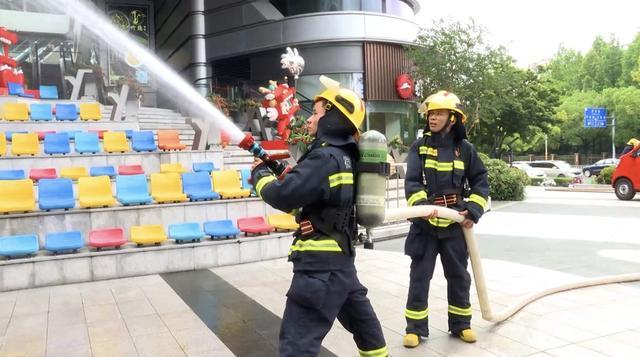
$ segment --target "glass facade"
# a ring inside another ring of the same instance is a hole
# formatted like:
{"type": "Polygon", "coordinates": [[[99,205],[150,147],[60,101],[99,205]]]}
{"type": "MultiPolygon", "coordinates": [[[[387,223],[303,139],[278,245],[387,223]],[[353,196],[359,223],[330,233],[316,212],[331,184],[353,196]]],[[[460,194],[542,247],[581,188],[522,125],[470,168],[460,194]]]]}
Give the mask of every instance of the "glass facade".
{"type": "Polygon", "coordinates": [[[418,135],[418,131],[424,127],[424,123],[420,123],[415,103],[411,102],[389,101],[366,101],[366,108],[367,113],[365,130],[376,130],[382,133],[386,136],[388,141],[391,141],[398,136],[404,145],[409,146],[414,142],[418,135]]]}
{"type": "Polygon", "coordinates": [[[413,17],[414,13],[412,7],[407,2],[400,0],[322,0],[312,1],[290,0],[271,0],[271,3],[285,16],[291,16],[319,12],[346,11],[361,11],[383,13],[408,18],[413,17]]]}

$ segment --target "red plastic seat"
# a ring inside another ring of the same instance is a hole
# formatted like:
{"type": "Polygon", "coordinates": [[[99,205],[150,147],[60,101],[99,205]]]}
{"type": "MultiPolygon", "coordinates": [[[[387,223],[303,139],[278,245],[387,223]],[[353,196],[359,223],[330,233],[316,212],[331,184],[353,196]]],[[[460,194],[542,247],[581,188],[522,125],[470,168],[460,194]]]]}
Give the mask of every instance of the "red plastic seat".
{"type": "Polygon", "coordinates": [[[106,132],[110,130],[100,129],[89,129],[88,132],[94,132],[98,134],[99,139],[103,139],[103,135],[105,131],[106,132]]]}
{"type": "Polygon", "coordinates": [[[118,168],[118,174],[121,175],[132,175],[145,174],[143,169],[141,165],[119,165],[118,168]]]}
{"type": "Polygon", "coordinates": [[[240,231],[245,233],[245,237],[249,234],[266,234],[275,230],[274,226],[271,225],[266,222],[265,218],[261,216],[255,217],[237,218],[237,225],[240,231]]]}
{"type": "Polygon", "coordinates": [[[101,229],[91,230],[89,233],[89,242],[88,246],[96,248],[99,250],[106,247],[114,247],[118,248],[126,243],[127,241],[124,236],[123,228],[107,228],[105,229],[101,229]]]}
{"type": "Polygon", "coordinates": [[[0,96],[6,96],[10,95],[8,93],[8,88],[4,87],[0,87],[0,96]]]}
{"type": "Polygon", "coordinates": [[[29,175],[30,179],[34,180],[47,179],[54,179],[58,178],[57,172],[55,168],[31,168],[30,171],[29,175]]]}
{"type": "Polygon", "coordinates": [[[45,135],[48,134],[52,133],[56,133],[56,131],[37,131],[38,137],[38,138],[40,141],[44,140],[45,135]]]}

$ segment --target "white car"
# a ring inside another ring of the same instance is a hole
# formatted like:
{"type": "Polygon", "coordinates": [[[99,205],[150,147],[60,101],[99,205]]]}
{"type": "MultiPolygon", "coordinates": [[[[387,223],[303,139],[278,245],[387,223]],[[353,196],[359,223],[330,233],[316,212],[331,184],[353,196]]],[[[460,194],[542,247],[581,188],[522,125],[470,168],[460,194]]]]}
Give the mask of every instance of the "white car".
{"type": "Polygon", "coordinates": [[[527,163],[534,168],[538,168],[545,172],[546,175],[552,178],[559,177],[568,177],[573,178],[581,175],[581,170],[571,167],[567,162],[559,160],[542,160],[538,161],[532,161],[527,163]]]}
{"type": "Polygon", "coordinates": [[[527,174],[529,178],[537,178],[544,179],[548,176],[544,173],[544,171],[538,168],[533,167],[527,163],[523,162],[513,162],[511,167],[514,167],[523,171],[527,174]]]}

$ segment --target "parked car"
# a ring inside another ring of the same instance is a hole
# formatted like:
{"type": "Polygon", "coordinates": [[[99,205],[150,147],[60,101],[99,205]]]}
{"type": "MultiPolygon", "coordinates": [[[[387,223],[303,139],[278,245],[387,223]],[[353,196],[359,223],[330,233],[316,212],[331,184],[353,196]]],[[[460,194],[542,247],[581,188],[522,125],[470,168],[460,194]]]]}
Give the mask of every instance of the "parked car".
{"type": "Polygon", "coordinates": [[[579,169],[573,168],[567,162],[559,160],[541,160],[537,161],[532,161],[527,163],[534,168],[538,168],[545,172],[547,176],[552,178],[559,177],[570,177],[572,178],[581,175],[581,171],[579,169]]]}
{"type": "Polygon", "coordinates": [[[617,166],[619,162],[619,159],[607,158],[609,159],[602,159],[591,165],[586,166],[582,168],[582,172],[585,177],[589,177],[593,175],[599,175],[602,170],[606,167],[613,166],[617,166]]]}
{"type": "Polygon", "coordinates": [[[543,179],[547,177],[543,170],[536,168],[532,167],[532,166],[525,162],[513,162],[511,167],[514,167],[523,171],[527,174],[529,178],[538,178],[543,179]]]}

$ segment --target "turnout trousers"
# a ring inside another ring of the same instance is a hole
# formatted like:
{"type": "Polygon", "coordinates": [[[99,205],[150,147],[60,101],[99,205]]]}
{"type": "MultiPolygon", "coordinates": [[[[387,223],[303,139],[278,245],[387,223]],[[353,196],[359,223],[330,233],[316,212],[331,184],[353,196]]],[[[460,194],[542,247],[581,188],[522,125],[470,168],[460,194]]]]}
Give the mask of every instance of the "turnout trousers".
{"type": "Polygon", "coordinates": [[[460,331],[470,327],[472,311],[470,306],[469,297],[471,278],[467,270],[468,258],[467,248],[462,231],[458,229],[454,231],[452,236],[438,239],[434,234],[416,227],[410,230],[408,240],[421,241],[424,248],[424,254],[410,254],[412,260],[410,267],[410,283],[405,313],[407,325],[406,333],[412,333],[425,337],[429,335],[428,322],[428,298],[430,282],[433,275],[437,255],[440,254],[441,261],[447,283],[448,315],[448,326],[451,333],[458,335],[460,331]],[[421,235],[411,237],[412,233],[421,235]]]}
{"type": "Polygon", "coordinates": [[[289,291],[281,326],[279,342],[279,354],[283,357],[317,356],[320,350],[322,341],[332,326],[336,317],[347,331],[351,332],[361,356],[372,357],[387,357],[387,350],[381,326],[366,294],[368,290],[358,281],[355,266],[344,270],[326,271],[295,271],[289,291]]]}

